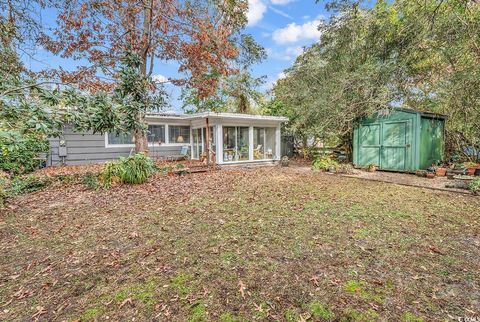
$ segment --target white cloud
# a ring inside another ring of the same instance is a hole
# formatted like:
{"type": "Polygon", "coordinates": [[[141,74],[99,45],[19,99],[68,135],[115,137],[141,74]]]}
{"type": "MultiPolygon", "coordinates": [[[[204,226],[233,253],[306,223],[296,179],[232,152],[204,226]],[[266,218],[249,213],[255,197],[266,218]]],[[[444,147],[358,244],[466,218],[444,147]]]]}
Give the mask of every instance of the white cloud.
{"type": "Polygon", "coordinates": [[[277,13],[277,14],[289,19],[293,20],[293,17],[287,13],[274,7],[271,7],[270,5],[269,9],[276,13],[277,13]]]}
{"type": "Polygon", "coordinates": [[[156,74],[152,76],[152,80],[156,83],[165,83],[169,82],[168,78],[160,74],[156,74]]]}
{"type": "Polygon", "coordinates": [[[263,0],[248,0],[248,4],[249,6],[247,14],[248,24],[248,26],[253,26],[262,20],[263,16],[267,9],[267,7],[263,0]]]}
{"type": "Polygon", "coordinates": [[[267,48],[267,52],[268,56],[274,59],[280,60],[291,61],[295,59],[300,55],[303,53],[303,47],[299,46],[292,46],[284,49],[285,50],[280,51],[277,49],[267,48]]]}
{"type": "Polygon", "coordinates": [[[289,3],[295,1],[293,0],[271,0],[271,3],[275,5],[285,5],[289,3]]]}
{"type": "Polygon", "coordinates": [[[294,43],[300,40],[304,40],[319,39],[321,33],[318,29],[318,25],[319,26],[321,22],[320,18],[315,20],[306,22],[300,25],[295,23],[289,23],[286,27],[278,29],[273,32],[272,37],[275,42],[279,44],[294,43]]]}

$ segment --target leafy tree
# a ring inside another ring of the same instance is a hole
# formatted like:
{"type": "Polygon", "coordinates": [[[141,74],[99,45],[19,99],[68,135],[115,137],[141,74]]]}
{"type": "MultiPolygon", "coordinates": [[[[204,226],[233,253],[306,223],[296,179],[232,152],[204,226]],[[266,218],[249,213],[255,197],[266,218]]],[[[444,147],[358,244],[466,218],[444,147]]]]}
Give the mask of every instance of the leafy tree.
{"type": "Polygon", "coordinates": [[[250,113],[254,112],[254,107],[260,104],[264,97],[258,88],[265,83],[265,75],[257,78],[253,77],[251,69],[252,65],[259,63],[267,57],[265,49],[260,45],[256,43],[251,35],[242,34],[239,39],[237,45],[240,51],[234,62],[234,66],[240,71],[236,74],[224,76],[219,79],[219,86],[215,94],[209,97],[200,98],[196,89],[187,89],[183,91],[182,96],[184,103],[184,109],[190,112],[199,111],[233,112],[244,113],[250,113]]]}
{"type": "MultiPolygon", "coordinates": [[[[59,6],[58,25],[52,33],[44,33],[41,39],[42,44],[54,53],[77,59],[84,58],[91,63],[87,66],[83,66],[75,72],[68,72],[60,68],[55,74],[65,83],[74,83],[84,90],[95,92],[114,89],[114,83],[108,80],[117,76],[119,66],[126,52],[131,51],[141,59],[139,69],[143,79],[138,78],[136,84],[144,87],[141,94],[137,89],[128,95],[129,101],[125,108],[131,107],[136,113],[137,125],[145,124],[145,117],[150,105],[147,93],[156,87],[151,80],[154,65],[157,60],[175,60],[180,64],[179,72],[185,73],[185,77],[180,79],[171,79],[172,83],[194,89],[197,96],[203,98],[210,96],[216,91],[219,78],[236,72],[229,62],[237,56],[238,51],[232,39],[246,23],[247,1],[243,0],[222,1],[218,0],[192,1],[160,0],[147,0],[135,1],[131,0],[113,1],[82,0],[64,2],[59,6]]],[[[135,126],[134,133],[136,152],[148,150],[145,126],[135,126]]],[[[121,75],[122,80],[126,81],[125,75],[121,75]]]]}
{"type": "Polygon", "coordinates": [[[470,0],[426,1],[399,0],[394,2],[378,1],[371,7],[363,7],[359,4],[346,1],[331,2],[326,5],[337,13],[328,21],[324,21],[319,27],[322,32],[321,40],[306,50],[286,72],[286,77],[278,81],[273,90],[274,101],[280,102],[283,109],[275,112],[289,115],[292,119],[290,126],[291,130],[302,137],[339,138],[346,147],[350,147],[354,121],[360,117],[371,114],[379,109],[399,106],[446,114],[448,118],[447,127],[449,147],[458,150],[465,146],[479,146],[479,104],[480,58],[478,50],[480,43],[480,4],[470,0]]]}

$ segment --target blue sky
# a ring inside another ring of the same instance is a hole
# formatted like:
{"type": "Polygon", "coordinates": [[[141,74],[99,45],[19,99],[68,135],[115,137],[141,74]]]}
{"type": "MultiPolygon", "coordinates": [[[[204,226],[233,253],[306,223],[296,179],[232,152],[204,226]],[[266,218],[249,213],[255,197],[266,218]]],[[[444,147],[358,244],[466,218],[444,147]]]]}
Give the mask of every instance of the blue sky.
{"type": "MultiPolygon", "coordinates": [[[[271,88],[273,83],[281,77],[284,69],[288,68],[302,51],[303,47],[318,41],[320,35],[317,29],[320,19],[328,16],[323,3],[316,4],[314,0],[249,0],[248,25],[244,32],[253,35],[256,41],[262,45],[267,51],[269,57],[263,62],[253,67],[254,76],[267,75],[267,83],[260,89],[265,91],[271,88]]],[[[60,58],[40,48],[36,53],[33,60],[29,57],[24,57],[27,67],[38,70],[61,66],[68,70],[73,70],[84,62],[60,58]]],[[[165,77],[176,77],[178,65],[174,62],[156,62],[154,73],[159,80],[165,77]]],[[[171,95],[172,110],[181,111],[181,104],[178,100],[180,90],[172,85],[167,85],[167,92],[171,95]]],[[[42,13],[44,23],[49,27],[53,27],[56,14],[53,10],[47,10],[42,13]]]]}
{"type": "Polygon", "coordinates": [[[316,5],[315,0],[249,0],[249,14],[248,12],[249,23],[246,32],[252,34],[258,43],[260,43],[267,50],[268,56],[267,60],[260,64],[254,67],[254,72],[257,76],[262,75],[267,75],[268,80],[263,89],[264,90],[271,88],[272,84],[280,77],[282,77],[283,70],[290,66],[298,55],[302,53],[302,48],[318,41],[320,34],[317,29],[320,19],[324,18],[327,14],[322,3],[316,5]]]}

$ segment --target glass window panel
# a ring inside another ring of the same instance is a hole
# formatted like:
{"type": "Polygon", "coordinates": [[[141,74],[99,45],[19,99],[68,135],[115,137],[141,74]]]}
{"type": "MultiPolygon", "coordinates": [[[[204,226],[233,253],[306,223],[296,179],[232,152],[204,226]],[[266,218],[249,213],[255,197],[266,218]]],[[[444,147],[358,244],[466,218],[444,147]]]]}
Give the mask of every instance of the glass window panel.
{"type": "Polygon", "coordinates": [[[265,128],[256,128],[255,126],[254,131],[254,140],[253,144],[254,144],[253,148],[254,158],[256,160],[260,160],[265,158],[265,152],[264,154],[265,148],[265,128]]]}
{"type": "Polygon", "coordinates": [[[237,160],[249,160],[249,128],[247,127],[238,127],[237,130],[238,135],[237,136],[237,160]]]}
{"type": "Polygon", "coordinates": [[[169,125],[169,143],[190,143],[190,128],[189,126],[185,126],[169,125]]]}
{"type": "Polygon", "coordinates": [[[216,153],[216,134],[217,128],[215,127],[210,127],[210,131],[209,134],[210,138],[209,142],[211,150],[216,153]]]}
{"type": "Polygon", "coordinates": [[[275,152],[276,129],[277,128],[266,128],[265,131],[265,149],[264,151],[265,155],[265,159],[273,159],[275,152]]]}
{"type": "Polygon", "coordinates": [[[193,136],[193,141],[192,158],[195,159],[199,159],[200,156],[203,151],[202,150],[202,146],[201,129],[194,129],[192,130],[193,136]]]}
{"type": "Polygon", "coordinates": [[[234,127],[223,127],[223,139],[224,145],[223,154],[223,160],[226,162],[235,160],[236,148],[236,128],[234,127]]]}
{"type": "Polygon", "coordinates": [[[224,162],[238,161],[243,160],[249,160],[249,127],[224,127],[223,130],[224,145],[223,154],[223,158],[224,162]]]}
{"type": "Polygon", "coordinates": [[[112,133],[108,133],[108,144],[111,145],[120,145],[133,144],[133,142],[132,135],[129,133],[118,133],[114,132],[112,133]]]}
{"type": "Polygon", "coordinates": [[[148,142],[151,143],[157,143],[162,142],[160,143],[165,143],[165,125],[149,125],[148,128],[148,142]]]}

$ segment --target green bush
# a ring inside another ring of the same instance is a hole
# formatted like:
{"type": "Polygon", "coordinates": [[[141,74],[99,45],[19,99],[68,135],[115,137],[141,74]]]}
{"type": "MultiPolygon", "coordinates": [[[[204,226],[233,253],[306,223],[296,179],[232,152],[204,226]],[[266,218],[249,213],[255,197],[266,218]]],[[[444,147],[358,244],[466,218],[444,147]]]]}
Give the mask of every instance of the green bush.
{"type": "Polygon", "coordinates": [[[475,194],[480,194],[480,177],[475,177],[470,183],[468,187],[470,191],[471,191],[475,194]]]}
{"type": "Polygon", "coordinates": [[[312,168],[316,170],[327,170],[332,166],[336,168],[339,165],[338,162],[327,156],[323,156],[316,159],[312,162],[312,168]]]}
{"type": "Polygon", "coordinates": [[[155,171],[155,165],[151,159],[143,153],[139,153],[129,157],[123,157],[117,162],[108,162],[101,175],[104,188],[109,188],[116,177],[120,183],[137,184],[144,183],[155,171]]]}
{"type": "Polygon", "coordinates": [[[39,160],[36,160],[40,153],[46,153],[48,150],[48,143],[43,135],[27,134],[22,134],[17,131],[0,131],[0,169],[13,175],[24,174],[32,171],[39,166],[39,160]]]}

